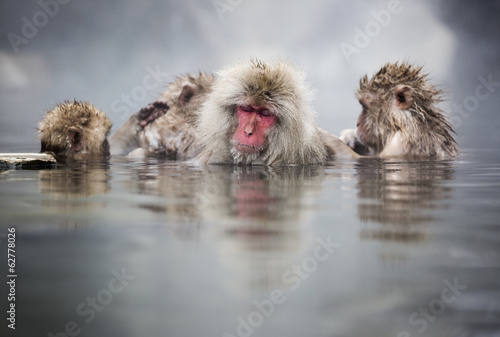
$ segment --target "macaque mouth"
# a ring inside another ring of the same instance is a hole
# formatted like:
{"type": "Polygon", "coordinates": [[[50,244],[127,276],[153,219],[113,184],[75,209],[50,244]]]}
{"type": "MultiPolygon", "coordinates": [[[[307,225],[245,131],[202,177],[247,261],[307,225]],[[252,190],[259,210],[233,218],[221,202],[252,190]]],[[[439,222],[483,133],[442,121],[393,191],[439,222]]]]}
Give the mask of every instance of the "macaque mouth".
{"type": "Polygon", "coordinates": [[[240,143],[235,143],[234,146],[235,149],[241,153],[246,154],[255,154],[261,151],[262,147],[248,145],[240,143]]]}

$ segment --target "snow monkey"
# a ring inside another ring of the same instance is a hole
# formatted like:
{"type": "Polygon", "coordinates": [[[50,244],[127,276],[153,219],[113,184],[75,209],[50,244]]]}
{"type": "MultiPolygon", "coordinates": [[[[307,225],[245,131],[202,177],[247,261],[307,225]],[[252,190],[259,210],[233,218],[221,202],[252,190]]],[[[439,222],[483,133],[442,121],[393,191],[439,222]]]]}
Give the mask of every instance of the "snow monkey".
{"type": "Polygon", "coordinates": [[[111,127],[111,123],[107,116],[100,110],[89,103],[77,101],[65,101],[47,112],[38,125],[38,136],[41,141],[41,152],[52,152],[58,158],[68,158],[79,159],[91,157],[108,157],[110,153],[109,150],[109,145],[106,137],[111,127]]]}
{"type": "Polygon", "coordinates": [[[198,157],[201,164],[257,164],[275,166],[323,164],[336,157],[355,158],[358,156],[338,138],[325,132],[317,126],[314,111],[311,105],[311,91],[305,80],[305,74],[284,61],[266,63],[256,60],[251,61],[232,65],[220,71],[211,91],[198,113],[197,131],[201,150],[198,157]]]}
{"type": "Polygon", "coordinates": [[[457,145],[452,135],[454,131],[437,104],[441,102],[443,92],[432,85],[428,83],[428,75],[422,72],[422,68],[404,62],[385,64],[370,80],[366,75],[361,78],[357,93],[357,97],[362,107],[362,111],[358,118],[355,130],[345,130],[341,135],[342,140],[362,154],[372,154],[383,157],[433,158],[440,159],[454,159],[458,154],[457,145]]]}
{"type": "Polygon", "coordinates": [[[130,157],[142,157],[150,155],[159,156],[164,156],[170,159],[184,159],[193,157],[196,153],[196,133],[195,129],[197,118],[196,110],[199,109],[214,81],[214,75],[203,73],[196,75],[186,75],[177,77],[175,81],[169,84],[166,90],[157,101],[150,104],[134,115],[110,137],[111,153],[115,155],[124,155],[129,154],[130,157]]]}

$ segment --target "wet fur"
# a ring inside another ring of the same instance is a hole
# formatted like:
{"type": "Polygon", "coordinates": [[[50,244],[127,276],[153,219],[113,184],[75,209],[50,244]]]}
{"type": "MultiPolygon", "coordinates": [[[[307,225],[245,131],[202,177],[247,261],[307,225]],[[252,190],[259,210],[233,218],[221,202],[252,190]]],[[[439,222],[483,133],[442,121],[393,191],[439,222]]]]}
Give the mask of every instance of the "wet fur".
{"type": "Polygon", "coordinates": [[[368,110],[363,126],[366,138],[370,138],[369,142],[364,144],[373,148],[376,154],[382,157],[400,156],[405,157],[427,157],[445,159],[454,159],[458,154],[457,145],[452,135],[454,131],[451,125],[446,119],[442,110],[437,106],[442,100],[442,91],[428,83],[428,75],[422,72],[422,68],[404,62],[385,64],[370,80],[366,75],[361,78],[357,92],[357,98],[366,102],[368,110]],[[394,93],[396,88],[401,85],[408,86],[413,100],[409,109],[400,110],[394,103],[394,93]]]}
{"type": "Polygon", "coordinates": [[[38,137],[41,141],[41,152],[52,152],[58,156],[99,156],[103,154],[103,145],[111,127],[111,123],[108,117],[99,109],[88,103],[74,100],[76,101],[65,101],[57,105],[52,109],[47,112],[38,125],[38,137]],[[83,140],[83,147],[81,152],[76,153],[69,148],[68,142],[68,132],[71,127],[77,127],[81,132],[81,137],[83,140]]]}
{"type": "Polygon", "coordinates": [[[305,74],[284,61],[277,61],[267,64],[257,60],[229,66],[221,71],[211,93],[199,112],[198,130],[202,149],[199,158],[201,164],[243,164],[288,165],[323,164],[328,160],[334,149],[329,152],[321,131],[318,127],[315,120],[315,113],[311,106],[311,90],[305,81],[305,74]],[[238,124],[235,112],[237,105],[248,105],[267,106],[271,112],[277,116],[275,127],[268,129],[264,147],[260,153],[249,155],[243,154],[235,150],[231,140],[238,124]]]}
{"type": "Polygon", "coordinates": [[[140,147],[154,149],[157,154],[162,154],[171,159],[188,158],[192,157],[197,153],[196,144],[196,126],[197,116],[196,111],[206,99],[206,94],[209,92],[215,78],[211,74],[199,73],[198,76],[186,75],[178,77],[175,81],[168,85],[167,89],[159,100],[165,101],[170,107],[167,113],[145,127],[137,135],[140,147]],[[187,103],[181,103],[180,100],[184,86],[189,86],[192,91],[192,95],[187,103]]]}
{"type": "Polygon", "coordinates": [[[148,155],[163,156],[172,159],[191,158],[197,153],[195,128],[197,117],[196,111],[206,99],[206,95],[210,90],[214,80],[214,76],[206,73],[200,73],[196,75],[185,75],[177,77],[173,82],[169,84],[159,100],[166,103],[169,107],[166,113],[144,127],[139,126],[138,113],[134,114],[126,123],[111,136],[110,141],[113,154],[126,154],[135,149],[139,149],[135,153],[140,152],[140,156],[148,155]],[[190,97],[185,97],[185,88],[189,89],[190,97]]]}

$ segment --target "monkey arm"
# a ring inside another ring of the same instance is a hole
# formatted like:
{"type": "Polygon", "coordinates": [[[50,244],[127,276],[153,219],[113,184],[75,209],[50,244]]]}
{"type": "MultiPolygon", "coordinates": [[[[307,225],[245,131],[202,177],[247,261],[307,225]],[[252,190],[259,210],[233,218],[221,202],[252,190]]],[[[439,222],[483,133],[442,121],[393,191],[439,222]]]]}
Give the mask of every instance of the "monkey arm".
{"type": "Polygon", "coordinates": [[[110,147],[110,151],[112,155],[125,155],[135,149],[139,147],[139,144],[137,136],[137,132],[143,128],[139,124],[137,114],[134,114],[118,129],[113,133],[109,139],[110,147]]]}
{"type": "Polygon", "coordinates": [[[127,154],[140,146],[140,142],[138,138],[138,133],[146,126],[150,124],[160,117],[167,113],[169,107],[167,103],[163,101],[156,101],[149,104],[130,117],[110,138],[111,154],[116,155],[123,155],[127,154]]]}
{"type": "Polygon", "coordinates": [[[326,148],[329,155],[329,159],[357,159],[362,157],[355,152],[339,138],[319,128],[319,130],[325,143],[326,148]]]}
{"type": "Polygon", "coordinates": [[[375,156],[374,150],[370,147],[363,144],[359,139],[356,134],[356,129],[347,129],[342,131],[339,138],[355,152],[360,155],[365,156],[375,156]]]}
{"type": "Polygon", "coordinates": [[[339,137],[342,141],[352,149],[355,147],[357,142],[359,142],[359,140],[357,136],[356,135],[356,129],[346,129],[342,131],[339,137]]]}

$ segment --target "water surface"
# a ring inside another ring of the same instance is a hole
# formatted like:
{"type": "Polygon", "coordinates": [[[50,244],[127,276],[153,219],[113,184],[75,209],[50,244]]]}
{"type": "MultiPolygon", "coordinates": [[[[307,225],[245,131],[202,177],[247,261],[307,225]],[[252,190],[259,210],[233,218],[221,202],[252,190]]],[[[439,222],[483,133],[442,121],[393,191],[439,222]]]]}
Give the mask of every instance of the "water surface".
{"type": "MultiPolygon", "coordinates": [[[[176,162],[155,160],[137,163],[114,157],[109,163],[86,163],[63,166],[53,170],[9,170],[0,172],[0,232],[5,235],[10,227],[16,228],[16,266],[18,274],[16,292],[16,336],[377,336],[500,336],[500,223],[500,157],[491,151],[467,150],[458,161],[401,162],[374,159],[337,163],[323,167],[268,168],[215,166],[203,169],[176,162]]],[[[6,238],[0,237],[2,269],[6,266],[6,238]]],[[[3,336],[13,335],[4,322],[0,328],[3,336]]],[[[7,289],[2,287],[1,303],[6,307],[7,289]]]]}

